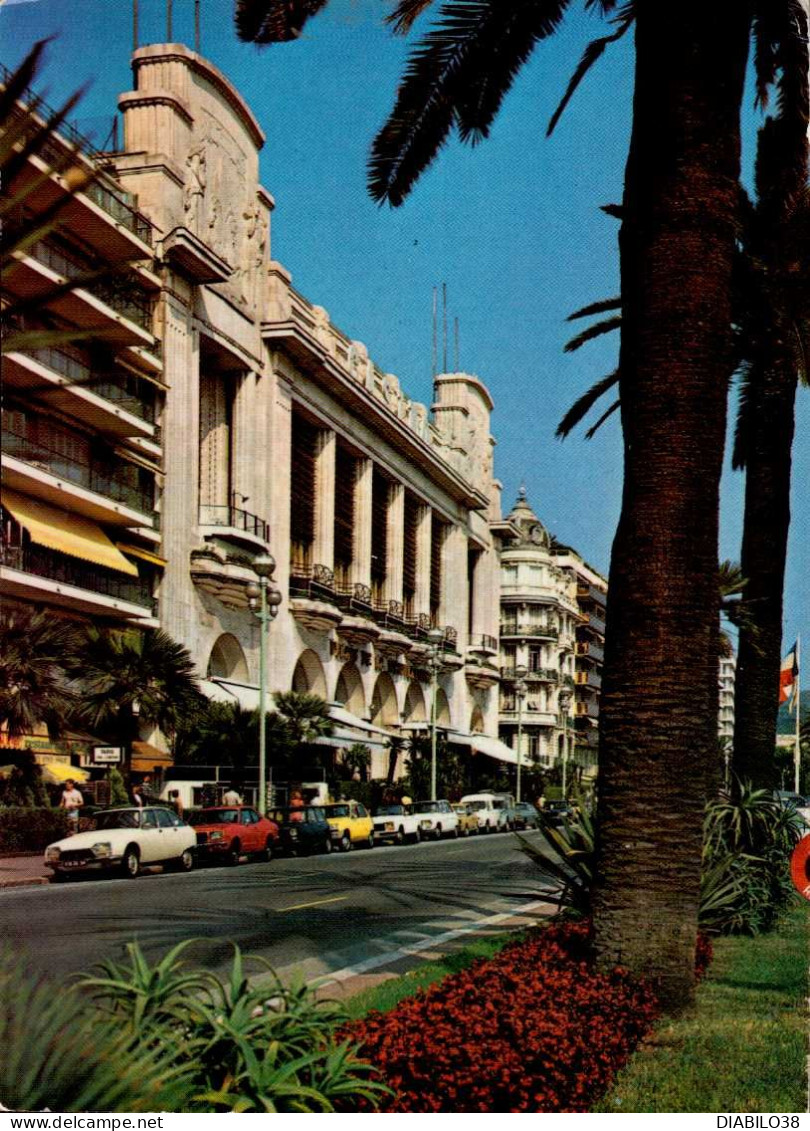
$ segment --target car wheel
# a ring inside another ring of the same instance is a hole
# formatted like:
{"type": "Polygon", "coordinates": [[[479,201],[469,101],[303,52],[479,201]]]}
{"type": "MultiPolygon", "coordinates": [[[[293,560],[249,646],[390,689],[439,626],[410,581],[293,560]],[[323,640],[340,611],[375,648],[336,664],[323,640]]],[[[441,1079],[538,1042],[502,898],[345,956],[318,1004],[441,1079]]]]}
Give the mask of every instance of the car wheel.
{"type": "Polygon", "coordinates": [[[135,878],[139,875],[140,867],[139,853],[136,846],[130,845],[123,854],[121,862],[121,871],[124,877],[129,878],[135,878]]]}
{"type": "Polygon", "coordinates": [[[369,834],[366,847],[369,849],[373,849],[375,844],[374,836],[373,832],[369,834]]]}
{"type": "Polygon", "coordinates": [[[453,830],[453,835],[454,839],[458,839],[460,834],[459,831],[458,826],[457,824],[453,830]]]}
{"type": "Polygon", "coordinates": [[[404,830],[401,826],[398,830],[396,838],[396,844],[401,845],[405,843],[405,837],[404,830]]]}
{"type": "Polygon", "coordinates": [[[436,826],[435,835],[435,839],[439,841],[442,839],[443,832],[441,822],[436,826]]]}
{"type": "Polygon", "coordinates": [[[331,835],[326,838],[324,843],[323,850],[326,855],[331,854],[332,850],[332,844],[331,835]]]}
{"type": "Polygon", "coordinates": [[[490,824],[488,820],[485,825],[484,831],[486,835],[489,835],[492,831],[491,825],[490,824]]]}
{"type": "Polygon", "coordinates": [[[349,831],[345,831],[340,840],[340,847],[342,852],[349,852],[352,848],[352,843],[349,831]]]}
{"type": "Polygon", "coordinates": [[[239,864],[241,855],[241,842],[236,838],[231,844],[226,855],[226,863],[230,866],[236,867],[239,864]]]}
{"type": "Polygon", "coordinates": [[[173,870],[183,873],[190,872],[194,866],[194,855],[190,848],[184,851],[180,856],[173,861],[173,870]]]}
{"type": "Polygon", "coordinates": [[[272,861],[274,853],[274,847],[272,837],[268,837],[266,843],[264,851],[259,855],[264,862],[268,862],[272,861]]]}
{"type": "Polygon", "coordinates": [[[471,829],[469,825],[467,825],[466,827],[465,825],[464,835],[465,837],[469,837],[471,833],[471,829]]]}
{"type": "Polygon", "coordinates": [[[418,827],[413,835],[413,843],[418,845],[421,841],[422,837],[421,831],[418,827]]]}

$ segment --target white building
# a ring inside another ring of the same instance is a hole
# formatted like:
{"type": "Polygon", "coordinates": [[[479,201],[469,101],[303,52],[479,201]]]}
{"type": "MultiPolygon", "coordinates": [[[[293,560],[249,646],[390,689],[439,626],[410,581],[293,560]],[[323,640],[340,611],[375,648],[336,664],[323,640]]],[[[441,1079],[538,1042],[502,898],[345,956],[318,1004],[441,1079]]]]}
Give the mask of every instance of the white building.
{"type": "Polygon", "coordinates": [[[723,748],[729,751],[733,745],[735,718],[734,706],[736,673],[736,656],[732,655],[720,657],[718,682],[719,690],[718,723],[718,735],[723,748]]]}

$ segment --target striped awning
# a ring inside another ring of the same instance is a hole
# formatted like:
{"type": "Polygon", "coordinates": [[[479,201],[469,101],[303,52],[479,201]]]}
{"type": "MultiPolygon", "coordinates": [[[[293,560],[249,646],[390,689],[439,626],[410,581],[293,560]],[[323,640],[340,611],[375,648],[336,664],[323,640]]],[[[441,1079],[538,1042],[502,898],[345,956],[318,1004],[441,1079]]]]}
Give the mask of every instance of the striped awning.
{"type": "Polygon", "coordinates": [[[137,578],[138,574],[136,566],[121,553],[98,525],[83,516],[56,508],[40,500],[25,496],[9,489],[3,489],[2,503],[28,533],[34,543],[79,559],[97,564],[137,578]]]}

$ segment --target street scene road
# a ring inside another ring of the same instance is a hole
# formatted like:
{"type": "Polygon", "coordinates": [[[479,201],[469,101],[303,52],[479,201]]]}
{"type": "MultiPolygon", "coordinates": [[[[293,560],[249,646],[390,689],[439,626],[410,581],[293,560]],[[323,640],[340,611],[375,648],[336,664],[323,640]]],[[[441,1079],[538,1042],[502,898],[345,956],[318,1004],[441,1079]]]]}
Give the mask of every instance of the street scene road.
{"type": "MultiPolygon", "coordinates": [[[[395,963],[410,951],[422,954],[453,931],[460,940],[475,926],[496,929],[520,914],[529,921],[548,913],[542,875],[519,850],[516,836],[502,835],[295,859],[277,859],[270,863],[199,869],[187,875],[152,873],[137,879],[82,879],[73,883],[0,892],[0,907],[6,935],[34,969],[53,976],[84,970],[104,958],[125,958],[124,944],[136,938],[152,960],[184,939],[200,939],[190,953],[213,970],[228,966],[233,941],[247,953],[262,955],[284,974],[299,970],[309,977],[355,968],[378,968],[395,963]]],[[[537,843],[537,832],[526,835],[537,843]]]]}

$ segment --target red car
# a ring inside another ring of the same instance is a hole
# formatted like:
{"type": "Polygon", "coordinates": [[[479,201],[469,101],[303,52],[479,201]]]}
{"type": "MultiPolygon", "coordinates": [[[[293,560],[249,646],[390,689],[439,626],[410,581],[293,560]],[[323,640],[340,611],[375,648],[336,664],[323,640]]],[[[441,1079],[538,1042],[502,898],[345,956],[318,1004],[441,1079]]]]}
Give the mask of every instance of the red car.
{"type": "Polygon", "coordinates": [[[244,854],[266,861],[271,860],[279,839],[279,828],[275,822],[259,815],[255,809],[245,806],[221,806],[184,811],[184,820],[196,830],[198,860],[203,861],[217,861],[236,866],[244,854]]]}

